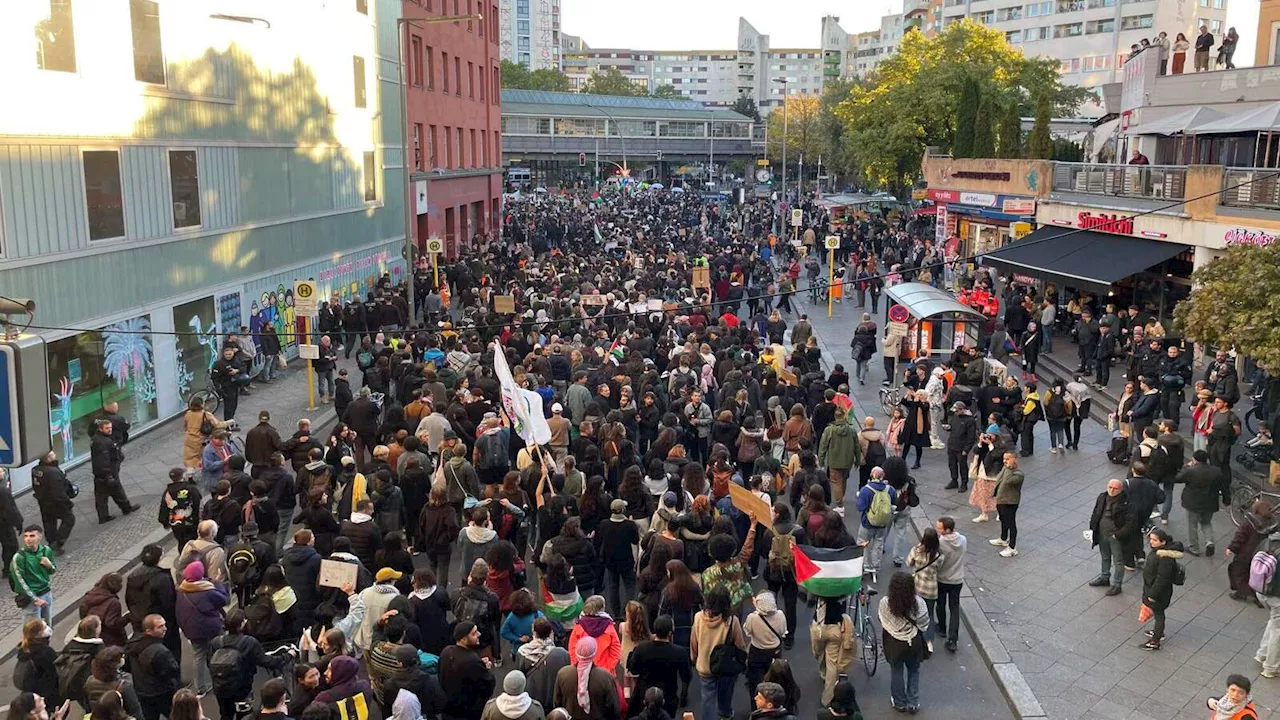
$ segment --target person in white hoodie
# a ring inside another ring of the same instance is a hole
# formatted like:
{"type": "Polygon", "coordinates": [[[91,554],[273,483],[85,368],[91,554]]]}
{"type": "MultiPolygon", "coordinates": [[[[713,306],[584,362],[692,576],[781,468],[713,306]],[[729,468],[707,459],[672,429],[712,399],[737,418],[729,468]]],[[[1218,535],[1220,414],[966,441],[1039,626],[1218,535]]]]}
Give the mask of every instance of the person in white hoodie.
{"type": "Polygon", "coordinates": [[[967,547],[967,538],[956,531],[956,524],[954,518],[942,515],[937,521],[936,526],[940,543],[940,558],[937,564],[938,597],[936,607],[937,624],[936,631],[938,635],[946,635],[946,649],[952,652],[956,652],[958,645],[958,631],[960,623],[959,604],[960,592],[964,582],[964,577],[967,547]],[[948,624],[948,612],[951,616],[948,624]]]}
{"type": "Polygon", "coordinates": [[[502,688],[504,692],[487,701],[480,720],[545,720],[545,713],[542,705],[539,701],[532,699],[526,689],[526,677],[522,671],[513,670],[504,677],[502,688]]]}
{"type": "MultiPolygon", "coordinates": [[[[488,508],[481,505],[471,510],[470,519],[467,525],[459,531],[458,543],[461,548],[461,568],[468,570],[473,566],[475,559],[484,557],[488,549],[497,539],[497,533],[492,527],[488,508]]],[[[508,501],[503,500],[504,505],[508,505],[508,501]]]]}
{"type": "Polygon", "coordinates": [[[365,607],[365,615],[351,640],[352,644],[361,651],[372,648],[374,627],[388,609],[392,600],[400,594],[394,583],[402,577],[402,573],[390,568],[382,568],[376,573],[375,584],[362,591],[359,595],[365,607]]]}
{"type": "Polygon", "coordinates": [[[416,695],[408,689],[400,688],[392,706],[392,714],[389,720],[423,720],[421,708],[421,703],[416,695]]]}

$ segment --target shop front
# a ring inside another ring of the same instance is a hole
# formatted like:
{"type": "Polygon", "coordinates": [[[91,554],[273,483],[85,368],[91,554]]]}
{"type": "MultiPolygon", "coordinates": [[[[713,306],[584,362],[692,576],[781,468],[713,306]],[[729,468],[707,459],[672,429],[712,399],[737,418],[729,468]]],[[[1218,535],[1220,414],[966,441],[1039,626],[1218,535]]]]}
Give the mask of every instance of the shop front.
{"type": "Polygon", "coordinates": [[[956,238],[955,248],[948,248],[948,255],[966,256],[982,255],[998,249],[1017,237],[1019,224],[1030,224],[1035,222],[1037,199],[1032,197],[956,190],[929,189],[925,196],[937,205],[937,236],[939,240],[956,238]]]}

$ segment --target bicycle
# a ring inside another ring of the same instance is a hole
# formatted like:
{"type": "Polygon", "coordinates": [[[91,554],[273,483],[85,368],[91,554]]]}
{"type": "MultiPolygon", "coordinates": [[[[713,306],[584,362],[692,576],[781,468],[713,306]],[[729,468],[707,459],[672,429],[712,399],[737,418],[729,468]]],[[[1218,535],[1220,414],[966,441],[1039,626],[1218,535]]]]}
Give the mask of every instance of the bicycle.
{"type": "Polygon", "coordinates": [[[1266,499],[1274,506],[1280,503],[1280,492],[1259,488],[1246,481],[1240,481],[1235,483],[1232,489],[1229,511],[1232,520],[1235,526],[1239,526],[1246,521],[1246,517],[1250,514],[1253,506],[1258,500],[1266,499]]]}
{"type": "Polygon", "coordinates": [[[900,406],[905,389],[901,386],[895,386],[893,387],[880,387],[879,392],[880,404],[886,416],[891,417],[894,409],[900,406]]]}
{"type": "Polygon", "coordinates": [[[864,584],[853,598],[853,611],[854,631],[859,640],[863,664],[869,678],[875,675],[878,665],[880,648],[878,635],[876,630],[870,605],[870,598],[879,592],[873,588],[869,588],[864,584]]]}
{"type": "Polygon", "coordinates": [[[211,371],[206,373],[206,384],[204,389],[197,391],[192,394],[192,398],[200,398],[203,402],[205,411],[216,414],[220,407],[223,397],[218,385],[214,381],[211,371]]]}

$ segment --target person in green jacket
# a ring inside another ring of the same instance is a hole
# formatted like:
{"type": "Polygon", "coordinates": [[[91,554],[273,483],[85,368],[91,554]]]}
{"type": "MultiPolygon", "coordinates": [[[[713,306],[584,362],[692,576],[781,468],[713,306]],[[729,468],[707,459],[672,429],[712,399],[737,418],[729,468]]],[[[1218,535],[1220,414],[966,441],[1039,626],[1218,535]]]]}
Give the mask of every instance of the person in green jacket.
{"type": "Polygon", "coordinates": [[[848,423],[848,412],[837,408],[834,421],[824,429],[819,445],[818,460],[820,465],[827,468],[832,489],[832,499],[837,512],[843,514],[843,505],[846,482],[851,468],[860,466],[862,461],[862,452],[858,437],[858,430],[848,423]]]}
{"type": "Polygon", "coordinates": [[[16,595],[29,598],[31,602],[25,607],[24,616],[29,619],[40,618],[50,625],[53,624],[54,611],[50,580],[56,570],[54,550],[45,543],[42,528],[38,525],[29,525],[24,528],[21,547],[11,560],[10,571],[10,584],[16,595]]]}
{"type": "Polygon", "coordinates": [[[1021,490],[1024,480],[1023,472],[1018,468],[1018,456],[1010,451],[1003,455],[1003,467],[995,479],[996,488],[994,492],[997,514],[1001,524],[1001,537],[990,539],[990,544],[1005,548],[999,553],[1006,558],[1017,556],[1018,552],[1016,548],[1017,536],[1016,513],[1020,503],[1021,490]]]}

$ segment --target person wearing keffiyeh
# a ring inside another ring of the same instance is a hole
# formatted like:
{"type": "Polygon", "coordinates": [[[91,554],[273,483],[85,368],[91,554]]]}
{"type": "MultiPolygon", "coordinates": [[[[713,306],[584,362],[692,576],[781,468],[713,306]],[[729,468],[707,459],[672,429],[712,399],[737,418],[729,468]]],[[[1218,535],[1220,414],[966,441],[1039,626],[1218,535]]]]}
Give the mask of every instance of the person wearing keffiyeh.
{"type": "Polygon", "coordinates": [[[568,712],[571,720],[622,720],[622,709],[616,676],[594,663],[597,647],[595,638],[588,636],[580,639],[576,646],[572,665],[561,669],[557,675],[554,698],[555,704],[568,712]]]}

